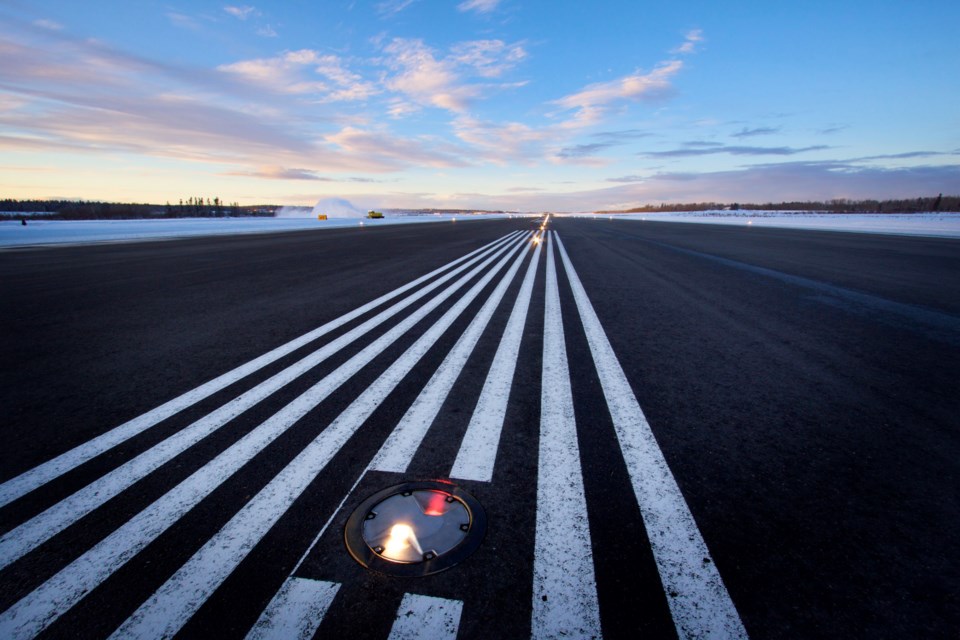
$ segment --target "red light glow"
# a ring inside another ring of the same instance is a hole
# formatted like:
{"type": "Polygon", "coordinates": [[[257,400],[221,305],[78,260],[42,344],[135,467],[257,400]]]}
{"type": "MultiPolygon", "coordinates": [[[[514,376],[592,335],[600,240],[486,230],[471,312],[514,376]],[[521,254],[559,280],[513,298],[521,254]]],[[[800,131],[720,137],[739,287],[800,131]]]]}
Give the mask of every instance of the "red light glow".
{"type": "Polygon", "coordinates": [[[445,513],[448,494],[438,491],[434,491],[423,514],[430,516],[441,516],[445,513]]]}

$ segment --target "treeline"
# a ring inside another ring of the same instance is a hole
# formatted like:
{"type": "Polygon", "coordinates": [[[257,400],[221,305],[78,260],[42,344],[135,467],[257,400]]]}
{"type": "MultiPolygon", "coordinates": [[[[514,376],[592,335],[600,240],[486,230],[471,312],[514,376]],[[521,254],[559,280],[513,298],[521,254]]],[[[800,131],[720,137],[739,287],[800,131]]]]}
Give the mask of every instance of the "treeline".
{"type": "Polygon", "coordinates": [[[80,220],[163,218],[258,216],[273,216],[276,207],[248,206],[242,207],[237,203],[224,203],[219,197],[205,198],[197,196],[179,200],[178,204],[168,202],[164,205],[141,203],[119,203],[96,201],[56,200],[26,200],[6,199],[0,200],[0,217],[9,218],[25,213],[44,213],[44,219],[80,220]]]}
{"type": "Polygon", "coordinates": [[[733,211],[793,211],[839,213],[909,213],[932,212],[960,212],[960,196],[944,196],[940,194],[935,197],[892,200],[862,200],[834,199],[826,202],[816,201],[805,201],[753,204],[705,202],[697,203],[648,205],[619,212],[626,213],[684,212],[728,210],[733,211]]]}

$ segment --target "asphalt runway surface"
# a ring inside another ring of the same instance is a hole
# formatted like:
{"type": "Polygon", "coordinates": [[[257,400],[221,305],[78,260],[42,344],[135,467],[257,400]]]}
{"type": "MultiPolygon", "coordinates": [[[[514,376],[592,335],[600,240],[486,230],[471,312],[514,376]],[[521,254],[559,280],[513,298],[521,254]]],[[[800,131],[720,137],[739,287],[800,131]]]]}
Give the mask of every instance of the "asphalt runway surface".
{"type": "Polygon", "coordinates": [[[348,637],[352,638],[695,637],[955,637],[960,624],[960,429],[960,240],[627,221],[551,218],[543,237],[530,218],[169,241],[0,251],[0,637],[348,637]],[[416,516],[434,524],[466,494],[479,503],[450,552],[480,543],[446,570],[420,577],[387,575],[391,547],[427,553],[408,573],[442,565],[416,539],[392,530],[386,548],[369,543],[372,570],[361,566],[344,545],[345,528],[354,509],[373,522],[387,508],[362,504],[383,489],[420,481],[437,482],[448,505],[416,516]]]}

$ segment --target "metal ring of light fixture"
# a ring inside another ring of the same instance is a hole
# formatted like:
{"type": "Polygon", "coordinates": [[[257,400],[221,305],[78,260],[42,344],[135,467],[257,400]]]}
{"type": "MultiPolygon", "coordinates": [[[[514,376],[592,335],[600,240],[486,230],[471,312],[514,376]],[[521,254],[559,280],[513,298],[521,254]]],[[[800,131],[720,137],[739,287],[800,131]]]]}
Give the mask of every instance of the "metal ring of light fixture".
{"type": "Polygon", "coordinates": [[[345,543],[351,556],[364,567],[389,575],[404,577],[419,577],[438,573],[458,564],[474,552],[482,541],[486,527],[486,518],[483,508],[476,499],[458,486],[448,482],[432,481],[415,481],[392,486],[371,495],[356,508],[347,521],[344,532],[345,543]]]}

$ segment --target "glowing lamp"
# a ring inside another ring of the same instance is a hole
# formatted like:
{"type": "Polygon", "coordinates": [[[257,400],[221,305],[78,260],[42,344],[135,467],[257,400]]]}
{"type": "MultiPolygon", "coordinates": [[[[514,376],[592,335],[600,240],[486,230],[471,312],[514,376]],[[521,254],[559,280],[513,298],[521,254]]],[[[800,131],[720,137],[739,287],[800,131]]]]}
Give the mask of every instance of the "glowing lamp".
{"type": "Polygon", "coordinates": [[[452,483],[430,482],[414,482],[388,488],[375,494],[362,503],[348,519],[344,534],[347,548],[352,557],[365,567],[388,574],[402,576],[423,576],[442,571],[462,561],[480,545],[485,528],[485,517],[479,504],[474,498],[452,483]]]}

